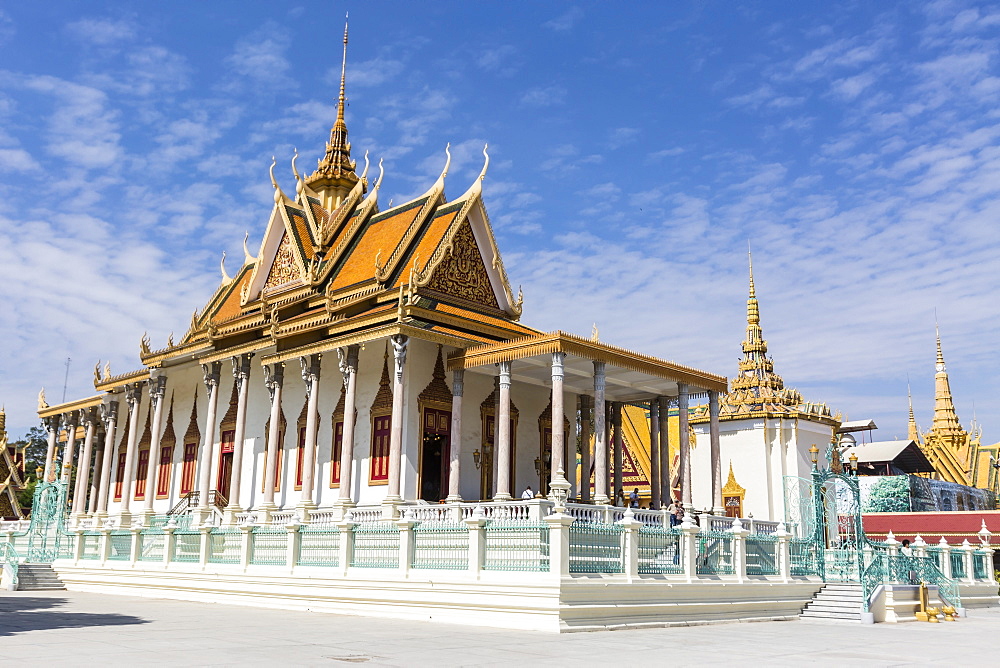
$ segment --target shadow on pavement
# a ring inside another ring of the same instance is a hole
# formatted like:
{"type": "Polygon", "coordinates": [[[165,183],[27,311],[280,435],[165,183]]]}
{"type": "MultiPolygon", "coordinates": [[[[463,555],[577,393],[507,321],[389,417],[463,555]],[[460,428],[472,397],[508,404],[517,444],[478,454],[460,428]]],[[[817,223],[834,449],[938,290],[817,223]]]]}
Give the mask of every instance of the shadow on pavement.
{"type": "Polygon", "coordinates": [[[26,632],[41,630],[145,624],[148,620],[128,615],[62,611],[57,610],[66,603],[66,599],[54,597],[0,597],[0,638],[26,632]]]}

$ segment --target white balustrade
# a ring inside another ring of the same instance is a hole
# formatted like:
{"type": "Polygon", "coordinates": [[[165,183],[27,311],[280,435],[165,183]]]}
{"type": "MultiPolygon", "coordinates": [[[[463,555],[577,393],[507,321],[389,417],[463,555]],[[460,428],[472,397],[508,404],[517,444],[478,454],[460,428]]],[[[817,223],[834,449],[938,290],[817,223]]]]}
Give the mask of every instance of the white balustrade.
{"type": "Polygon", "coordinates": [[[379,521],[383,519],[383,512],[381,506],[365,506],[354,508],[350,510],[348,516],[350,520],[356,523],[366,523],[379,521]]]}

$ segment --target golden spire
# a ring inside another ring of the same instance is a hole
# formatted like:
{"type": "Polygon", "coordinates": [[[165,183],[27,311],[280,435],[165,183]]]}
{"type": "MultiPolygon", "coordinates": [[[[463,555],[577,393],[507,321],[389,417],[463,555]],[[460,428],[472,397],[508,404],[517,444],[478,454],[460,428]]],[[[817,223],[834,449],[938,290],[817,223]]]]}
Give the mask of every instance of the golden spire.
{"type": "Polygon", "coordinates": [[[936,336],[936,346],[935,405],[931,433],[936,434],[964,434],[955,409],[948,376],[943,356],[939,329],[936,322],[935,326],[936,336]]]}
{"type": "Polygon", "coordinates": [[[784,387],[783,379],[773,371],[773,362],[767,355],[767,344],[763,337],[752,269],[752,255],[748,244],[749,294],[747,301],[747,322],[746,337],[742,344],[743,357],[739,365],[739,373],[732,381],[731,390],[720,408],[723,415],[737,415],[760,411],[784,413],[794,413],[803,402],[799,392],[784,387]]]}
{"type": "Polygon", "coordinates": [[[350,157],[351,146],[348,140],[348,133],[344,117],[346,98],[346,60],[348,40],[348,25],[345,19],[345,28],[343,40],[343,51],[342,68],[336,120],[333,126],[323,159],[319,160],[317,169],[304,182],[322,196],[324,206],[331,210],[337,207],[359,179],[355,172],[356,163],[350,157]]]}
{"type": "Polygon", "coordinates": [[[908,439],[919,443],[920,441],[919,432],[915,420],[912,402],[912,398],[909,381],[907,383],[909,410],[908,425],[908,439]]]}

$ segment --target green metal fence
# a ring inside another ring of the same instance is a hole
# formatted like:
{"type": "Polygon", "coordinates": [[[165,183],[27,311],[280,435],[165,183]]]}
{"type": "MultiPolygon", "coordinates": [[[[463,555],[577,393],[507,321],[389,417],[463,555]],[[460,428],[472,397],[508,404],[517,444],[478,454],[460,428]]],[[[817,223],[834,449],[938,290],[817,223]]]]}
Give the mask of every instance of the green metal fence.
{"type": "Polygon", "coordinates": [[[286,565],[289,533],[284,527],[256,526],[251,529],[249,538],[250,542],[250,557],[249,564],[254,565],[263,565],[282,566],[286,565]]]}
{"type": "Polygon", "coordinates": [[[623,573],[623,529],[622,525],[575,521],[569,527],[569,573],[623,573]]]}
{"type": "Polygon", "coordinates": [[[549,527],[544,524],[518,523],[498,521],[490,521],[484,526],[485,548],[483,569],[497,571],[515,571],[548,572],[550,567],[549,536],[549,527]]]}
{"type": "Polygon", "coordinates": [[[638,536],[638,573],[643,574],[678,574],[683,573],[683,558],[680,540],[680,532],[675,529],[642,525],[639,529],[638,536]]]}
{"type": "Polygon", "coordinates": [[[890,555],[881,551],[871,554],[871,560],[862,568],[861,581],[863,590],[865,611],[869,608],[872,595],[880,585],[891,584],[916,584],[921,582],[938,587],[939,598],[956,607],[961,607],[959,588],[954,579],[945,577],[932,558],[901,555],[890,555]]]}
{"type": "Polygon", "coordinates": [[[746,574],[763,576],[768,575],[777,575],[779,571],[778,556],[777,557],[778,540],[774,535],[760,534],[749,534],[744,539],[746,558],[746,574]]]}
{"type": "Polygon", "coordinates": [[[977,580],[984,580],[988,578],[987,561],[990,555],[984,555],[978,554],[973,556],[973,577],[977,580]]]}
{"type": "Polygon", "coordinates": [[[117,529],[110,532],[109,538],[110,548],[107,559],[110,561],[129,561],[131,558],[131,552],[133,535],[130,530],[122,529],[117,529]]]}
{"type": "Polygon", "coordinates": [[[192,562],[197,563],[200,559],[200,532],[188,530],[176,530],[174,533],[174,542],[173,553],[171,556],[171,562],[188,563],[192,562]]]}
{"type": "Polygon", "coordinates": [[[95,531],[86,531],[81,534],[82,545],[81,550],[81,559],[86,560],[98,560],[100,557],[100,544],[101,536],[99,532],[95,531]]]}
{"type": "Polygon", "coordinates": [[[463,524],[440,522],[423,522],[413,527],[413,549],[411,567],[417,569],[464,570],[469,568],[469,529],[463,524]]]}
{"type": "Polygon", "coordinates": [[[795,576],[821,575],[820,567],[821,550],[813,539],[792,538],[789,545],[790,559],[790,574],[795,576]]]}
{"type": "Polygon", "coordinates": [[[0,542],[0,564],[7,564],[11,570],[12,576],[12,585],[16,591],[18,581],[18,573],[20,558],[17,552],[9,541],[0,542]]]}
{"type": "Polygon", "coordinates": [[[726,532],[704,531],[698,534],[698,550],[696,566],[696,573],[700,575],[731,575],[735,573],[733,561],[732,540],[732,534],[726,532]]]}
{"type": "Polygon", "coordinates": [[[160,527],[155,528],[148,528],[142,531],[140,535],[140,540],[139,561],[144,562],[162,562],[164,558],[165,541],[166,537],[165,533],[160,527]]]}
{"type": "Polygon", "coordinates": [[[356,523],[352,528],[354,539],[354,547],[351,566],[366,568],[398,568],[399,562],[400,537],[398,527],[390,522],[356,523]]]}
{"type": "Polygon", "coordinates": [[[73,559],[75,555],[76,540],[77,538],[75,534],[71,533],[62,533],[59,543],[58,552],[58,558],[63,559],[73,559]]]}
{"type": "Polygon", "coordinates": [[[963,552],[952,551],[950,555],[951,571],[952,578],[958,579],[967,578],[966,565],[963,552]]]}
{"type": "MultiPolygon", "coordinates": [[[[339,549],[340,545],[340,532],[338,528],[327,526],[314,527],[307,526],[300,529],[300,547],[297,565],[336,567],[340,565],[339,549]]],[[[393,566],[398,566],[398,557],[393,566]]]]}
{"type": "Polygon", "coordinates": [[[241,564],[242,546],[242,530],[227,528],[225,529],[212,529],[209,539],[210,552],[208,556],[208,563],[221,564],[241,564]]]}

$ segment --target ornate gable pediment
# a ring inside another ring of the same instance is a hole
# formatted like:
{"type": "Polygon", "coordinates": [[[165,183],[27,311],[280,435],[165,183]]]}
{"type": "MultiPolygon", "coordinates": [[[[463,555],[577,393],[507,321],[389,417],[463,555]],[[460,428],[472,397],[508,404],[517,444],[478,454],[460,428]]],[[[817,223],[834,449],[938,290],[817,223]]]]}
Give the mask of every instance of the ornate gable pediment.
{"type": "Polygon", "coordinates": [[[452,243],[450,252],[446,252],[425,285],[427,289],[471,303],[486,306],[492,309],[500,309],[488,272],[468,219],[459,226],[452,243]]]}

